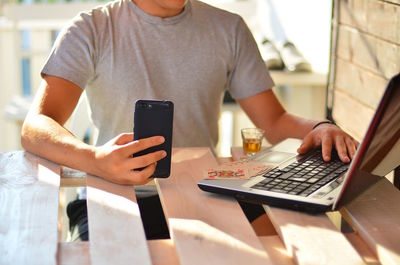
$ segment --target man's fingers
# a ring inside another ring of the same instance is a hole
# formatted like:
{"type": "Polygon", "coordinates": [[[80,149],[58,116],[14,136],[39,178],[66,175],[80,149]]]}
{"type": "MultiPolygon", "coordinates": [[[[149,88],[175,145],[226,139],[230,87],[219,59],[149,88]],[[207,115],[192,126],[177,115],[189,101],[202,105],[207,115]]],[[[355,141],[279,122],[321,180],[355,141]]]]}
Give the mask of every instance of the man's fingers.
{"type": "Polygon", "coordinates": [[[130,179],[134,180],[134,184],[137,185],[143,185],[150,181],[151,179],[149,178],[153,175],[156,168],[156,163],[152,163],[141,170],[131,170],[129,176],[130,174],[130,179]]]}
{"type": "Polygon", "coordinates": [[[321,144],[323,160],[326,161],[330,161],[331,157],[332,147],[332,138],[328,136],[324,136],[322,139],[322,143],[321,144]]]}
{"type": "Polygon", "coordinates": [[[156,167],[156,163],[154,163],[150,165],[141,170],[129,170],[127,171],[123,174],[119,175],[118,178],[114,179],[113,182],[124,185],[143,185],[150,181],[150,178],[154,173],[156,167]]]}
{"type": "Polygon", "coordinates": [[[133,141],[133,133],[125,133],[121,134],[116,137],[115,144],[119,145],[123,145],[133,141]]]}
{"type": "Polygon", "coordinates": [[[351,137],[352,142],[355,144],[355,147],[357,150],[360,144],[358,141],[351,137]]]}
{"type": "Polygon", "coordinates": [[[346,162],[344,163],[349,163],[350,161],[350,159],[348,155],[347,145],[346,145],[344,137],[340,136],[339,136],[335,138],[335,146],[339,157],[341,161],[346,162]]]}
{"type": "Polygon", "coordinates": [[[308,134],[305,137],[302,144],[298,149],[298,153],[303,154],[310,150],[311,148],[315,148],[321,145],[323,160],[326,161],[331,161],[331,156],[332,148],[336,148],[340,160],[346,163],[350,162],[350,160],[354,158],[356,151],[358,147],[359,143],[350,136],[344,132],[338,127],[333,125],[326,125],[323,129],[322,126],[317,127],[317,129],[313,130],[308,134]]]}
{"type": "Polygon", "coordinates": [[[129,156],[135,153],[142,151],[151,147],[156,146],[161,144],[165,141],[164,137],[160,136],[152,136],[154,137],[145,138],[141,139],[131,142],[128,143],[123,146],[123,152],[128,156],[129,156]]]}
{"type": "Polygon", "coordinates": [[[313,148],[313,138],[311,134],[308,134],[303,140],[302,144],[300,146],[297,150],[298,153],[300,154],[304,154],[308,152],[309,150],[313,148]]]}
{"type": "Polygon", "coordinates": [[[358,143],[354,141],[351,137],[347,137],[346,136],[345,141],[347,147],[347,151],[350,156],[351,159],[353,159],[355,155],[357,147],[358,147],[358,143]]]}
{"type": "Polygon", "coordinates": [[[140,156],[128,159],[125,163],[124,167],[125,167],[131,170],[134,169],[138,168],[142,168],[154,163],[155,163],[160,160],[167,156],[167,155],[166,151],[162,150],[140,156]]]}

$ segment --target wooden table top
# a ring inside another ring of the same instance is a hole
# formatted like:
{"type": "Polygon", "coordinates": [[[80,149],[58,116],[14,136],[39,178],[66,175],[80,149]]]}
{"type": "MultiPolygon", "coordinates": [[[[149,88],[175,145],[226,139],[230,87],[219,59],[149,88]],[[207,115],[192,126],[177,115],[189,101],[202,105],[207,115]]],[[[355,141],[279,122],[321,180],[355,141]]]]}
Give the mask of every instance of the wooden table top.
{"type": "Polygon", "coordinates": [[[267,215],[256,222],[268,232],[262,232],[248,222],[236,200],[232,198],[203,192],[197,186],[197,182],[202,179],[204,170],[217,166],[219,162],[208,148],[184,148],[173,150],[171,177],[155,180],[172,239],[164,240],[146,240],[133,187],[114,184],[84,173],[62,174],[61,166],[23,151],[8,152],[0,155],[0,264],[202,264],[380,264],[400,264],[400,245],[398,241],[400,234],[400,206],[395,202],[400,200],[400,193],[389,182],[385,180],[339,212],[314,215],[271,207],[264,205],[267,215]],[[68,186],[87,186],[89,230],[90,242],[60,242],[59,205],[59,189],[68,186]],[[344,218],[347,222],[340,222],[344,218]]]}

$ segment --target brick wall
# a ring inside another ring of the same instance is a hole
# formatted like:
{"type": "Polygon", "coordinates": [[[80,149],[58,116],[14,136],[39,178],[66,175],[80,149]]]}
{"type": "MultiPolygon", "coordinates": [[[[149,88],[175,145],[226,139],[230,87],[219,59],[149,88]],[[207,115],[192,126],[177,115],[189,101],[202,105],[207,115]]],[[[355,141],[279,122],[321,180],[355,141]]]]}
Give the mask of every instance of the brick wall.
{"type": "Polygon", "coordinates": [[[400,0],[336,0],[334,4],[334,14],[332,34],[332,53],[330,83],[329,89],[331,97],[328,102],[333,106],[333,117],[338,124],[357,139],[362,139],[386,85],[388,79],[400,71],[400,0]]]}

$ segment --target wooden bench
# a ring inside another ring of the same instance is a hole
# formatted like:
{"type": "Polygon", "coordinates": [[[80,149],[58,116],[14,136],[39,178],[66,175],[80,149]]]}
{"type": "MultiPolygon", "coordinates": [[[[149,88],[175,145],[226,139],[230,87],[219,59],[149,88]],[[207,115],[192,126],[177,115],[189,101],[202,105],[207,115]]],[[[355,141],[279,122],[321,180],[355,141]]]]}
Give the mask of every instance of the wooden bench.
{"type": "Polygon", "coordinates": [[[60,166],[26,152],[19,151],[0,154],[0,264],[203,264],[355,264],[372,263],[395,264],[400,262],[400,247],[397,243],[400,233],[399,225],[400,209],[394,201],[399,200],[400,194],[390,183],[384,182],[375,190],[371,190],[361,198],[338,213],[329,214],[346,218],[356,232],[342,233],[326,215],[312,215],[265,206],[268,218],[256,220],[267,233],[262,234],[248,222],[239,205],[233,198],[206,193],[199,190],[196,182],[203,177],[203,170],[217,166],[218,161],[207,148],[186,148],[173,150],[172,173],[170,178],[155,180],[170,231],[171,240],[146,240],[133,187],[113,184],[91,175],[78,179],[62,175],[60,166]],[[82,185],[87,187],[90,242],[60,242],[59,205],[59,187],[82,185]]]}

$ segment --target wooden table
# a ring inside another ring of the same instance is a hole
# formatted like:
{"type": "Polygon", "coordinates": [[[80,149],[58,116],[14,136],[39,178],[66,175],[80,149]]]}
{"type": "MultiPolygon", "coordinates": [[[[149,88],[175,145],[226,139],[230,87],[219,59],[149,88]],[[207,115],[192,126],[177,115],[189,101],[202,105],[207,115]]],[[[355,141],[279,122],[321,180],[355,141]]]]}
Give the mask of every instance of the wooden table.
{"type": "Polygon", "coordinates": [[[218,161],[207,148],[173,149],[171,178],[156,180],[157,186],[170,231],[171,240],[146,240],[133,187],[113,184],[91,175],[79,178],[63,174],[60,166],[26,152],[19,151],[0,154],[0,264],[212,264],[362,264],[369,263],[400,264],[400,205],[400,194],[389,182],[384,181],[375,189],[368,192],[338,213],[314,215],[264,206],[267,215],[256,220],[253,226],[249,223],[235,199],[203,192],[198,189],[196,182],[202,178],[203,170],[218,165],[218,161]],[[90,242],[60,242],[59,205],[59,187],[87,185],[90,242]],[[343,233],[332,221],[345,218],[356,232],[341,224],[343,233]]]}

